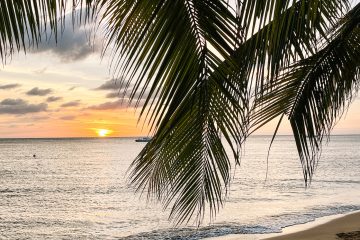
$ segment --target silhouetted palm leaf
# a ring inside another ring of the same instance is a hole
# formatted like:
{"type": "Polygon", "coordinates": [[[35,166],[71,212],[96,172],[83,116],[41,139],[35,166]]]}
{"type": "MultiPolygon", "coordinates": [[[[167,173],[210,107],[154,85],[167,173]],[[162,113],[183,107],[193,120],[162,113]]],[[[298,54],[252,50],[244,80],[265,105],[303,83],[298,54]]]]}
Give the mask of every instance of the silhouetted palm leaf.
{"type": "Polygon", "coordinates": [[[105,15],[111,25],[120,27],[108,32],[109,43],[115,43],[114,55],[122,57],[113,62],[121,75],[128,76],[128,84],[136,77],[134,93],[140,88],[143,93],[149,85],[149,94],[142,114],[148,106],[153,112],[149,118],[157,132],[153,139],[145,148],[133,164],[133,183],[141,189],[145,188],[167,204],[178,196],[171,215],[181,221],[186,220],[195,210],[200,220],[206,202],[210,203],[212,211],[216,213],[229,181],[229,160],[219,137],[219,128],[231,142],[229,134],[238,138],[244,135],[240,129],[232,127],[237,123],[242,110],[235,94],[237,87],[227,83],[227,74],[233,72],[237,65],[228,57],[232,54],[237,39],[235,19],[223,1],[140,1],[130,4],[114,1],[105,3],[112,7],[105,15]],[[228,63],[221,66],[223,59],[228,59],[228,63]],[[217,75],[209,76],[217,68],[217,75]]]}
{"type": "Polygon", "coordinates": [[[329,32],[329,42],[323,39],[323,47],[315,54],[294,64],[291,68],[276,80],[276,83],[269,87],[268,92],[260,99],[258,103],[261,108],[254,116],[255,121],[254,125],[262,124],[284,113],[288,116],[293,132],[300,157],[303,166],[305,182],[309,182],[315,169],[321,148],[321,145],[324,135],[328,135],[338,119],[356,94],[359,88],[360,44],[359,45],[360,35],[359,21],[360,19],[360,4],[353,9],[329,32]]]}
{"type": "Polygon", "coordinates": [[[92,0],[75,0],[71,1],[63,0],[2,0],[0,3],[0,54],[3,61],[15,51],[26,50],[32,47],[36,47],[39,42],[48,40],[46,38],[51,36],[57,40],[59,31],[64,25],[64,18],[66,11],[80,5],[87,9],[87,10],[82,13],[79,19],[88,20],[92,15],[89,7],[91,6],[92,0]]]}
{"type": "Polygon", "coordinates": [[[121,11],[130,15],[123,23],[124,29],[119,32],[111,31],[111,37],[117,46],[116,51],[123,53],[123,58],[116,61],[120,74],[130,76],[128,84],[136,75],[137,83],[133,95],[139,87],[143,93],[149,84],[151,94],[146,105],[150,107],[151,119],[156,131],[152,141],[146,146],[132,165],[132,182],[138,189],[147,191],[150,196],[155,196],[167,205],[173,204],[171,215],[179,222],[189,220],[194,213],[200,221],[208,204],[211,217],[217,212],[223,201],[229,182],[229,175],[231,164],[218,134],[220,131],[232,148],[236,162],[238,162],[240,146],[248,134],[249,110],[252,97],[252,88],[255,83],[255,89],[272,82],[281,67],[286,67],[298,58],[302,59],[315,51],[316,35],[324,36],[329,27],[341,14],[341,8],[345,8],[346,4],[339,1],[328,1],[322,5],[313,1],[300,1],[291,6],[287,3],[278,1],[271,6],[250,6],[249,13],[256,12],[245,26],[237,26],[235,22],[244,17],[245,12],[239,12],[235,20],[231,11],[224,7],[227,3],[220,1],[203,1],[200,6],[191,1],[193,8],[186,8],[188,1],[173,1],[170,7],[164,1],[161,6],[147,6],[146,10],[153,14],[151,24],[139,16],[147,16],[142,5],[134,14],[129,9],[121,11]],[[260,21],[258,31],[247,31],[253,22],[266,11],[275,12],[270,23],[260,21]],[[125,26],[135,26],[126,21],[142,21],[135,34],[129,34],[125,26]],[[172,7],[176,7],[177,12],[161,16],[161,9],[165,8],[164,13],[168,13],[172,7]],[[182,24],[175,28],[166,26],[174,24],[173,20],[182,24]],[[217,21],[220,8],[223,12],[221,21],[217,21]],[[123,46],[117,42],[132,44],[131,47],[123,46]],[[209,42],[217,51],[215,52],[208,46],[209,42]],[[194,20],[190,17],[192,13],[196,14],[194,20]],[[144,31],[140,26],[147,26],[144,31]],[[226,38],[226,42],[218,40],[226,38]],[[219,38],[218,33],[224,34],[219,38]],[[138,68],[141,72],[137,75],[138,68]],[[152,96],[153,102],[149,103],[152,96]]]}
{"type": "MultiPolygon", "coordinates": [[[[99,20],[105,31],[105,49],[111,52],[113,58],[112,67],[114,74],[123,76],[120,88],[124,87],[125,92],[133,82],[135,87],[131,91],[131,100],[139,104],[142,98],[146,99],[140,115],[149,123],[154,134],[152,141],[148,143],[131,166],[131,183],[139,189],[147,192],[149,197],[154,196],[167,206],[172,205],[171,216],[178,222],[189,221],[194,214],[200,222],[208,208],[211,217],[217,213],[226,195],[230,179],[231,162],[220,136],[231,146],[235,163],[239,163],[239,154],[243,141],[254,130],[278,116],[288,114],[304,168],[305,182],[311,177],[323,136],[329,132],[335,121],[358,88],[359,37],[358,22],[358,6],[348,13],[349,3],[344,0],[253,0],[237,1],[232,8],[225,0],[73,0],[71,6],[80,6],[80,20],[99,20]],[[347,13],[346,17],[338,22],[347,13]]],[[[0,53],[3,60],[13,52],[35,46],[49,36],[48,27],[56,39],[67,12],[66,0],[49,0],[15,1],[0,1],[0,53]]]]}

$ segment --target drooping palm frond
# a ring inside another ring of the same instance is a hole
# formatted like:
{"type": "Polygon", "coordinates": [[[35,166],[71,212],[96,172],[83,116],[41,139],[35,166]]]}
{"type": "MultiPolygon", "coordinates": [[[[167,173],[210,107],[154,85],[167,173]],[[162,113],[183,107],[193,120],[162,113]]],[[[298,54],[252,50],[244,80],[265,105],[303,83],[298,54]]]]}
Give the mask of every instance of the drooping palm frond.
{"type": "MultiPolygon", "coordinates": [[[[349,6],[347,0],[279,0],[265,1],[254,0],[238,1],[234,9],[224,0],[72,0],[73,6],[85,6],[85,19],[99,17],[106,31],[105,50],[110,49],[113,57],[112,66],[115,74],[124,76],[125,91],[134,83],[130,98],[139,103],[143,96],[146,100],[140,113],[150,124],[155,135],[132,164],[131,181],[139,190],[147,191],[149,196],[154,196],[168,206],[173,204],[171,216],[179,222],[189,220],[194,213],[200,221],[208,208],[212,217],[223,203],[230,179],[229,175],[231,163],[220,138],[221,134],[232,149],[235,160],[239,162],[239,150],[249,131],[249,123],[257,127],[284,113],[288,114],[293,127],[304,168],[305,181],[312,175],[315,156],[323,136],[327,133],[346,101],[346,97],[352,96],[351,90],[357,89],[356,81],[357,77],[357,58],[349,49],[355,46],[356,32],[354,11],[350,12],[345,20],[338,25],[334,34],[330,34],[330,43],[318,51],[318,38],[327,39],[327,35],[349,6]],[[252,100],[261,108],[254,116],[250,116],[252,100]],[[340,59],[333,59],[340,50],[344,50],[340,59]],[[350,80],[345,83],[340,81],[345,77],[350,80]],[[282,72],[290,66],[291,71],[282,72]],[[291,64],[301,59],[296,65],[291,64]]],[[[34,46],[44,38],[49,27],[56,38],[66,11],[66,0],[51,0],[13,1],[8,0],[0,2],[0,50],[2,59],[15,51],[34,46]]]]}
{"type": "Polygon", "coordinates": [[[244,75],[251,80],[249,90],[255,85],[255,90],[261,92],[262,86],[266,85],[276,77],[280,69],[286,68],[290,64],[300,59],[302,59],[316,52],[317,40],[318,36],[326,37],[326,33],[349,8],[349,1],[339,0],[327,1],[323,0],[281,1],[262,1],[251,0],[247,1],[240,1],[244,4],[239,3],[238,18],[245,30],[245,34],[248,38],[246,42],[238,47],[236,51],[237,57],[237,62],[246,66],[247,74],[244,75]]]}
{"type": "Polygon", "coordinates": [[[224,197],[229,180],[229,160],[219,137],[219,131],[223,131],[230,143],[232,138],[240,139],[243,134],[240,129],[232,127],[238,120],[242,110],[238,102],[238,87],[227,83],[228,74],[236,70],[236,65],[230,58],[237,40],[235,18],[224,1],[175,1],[138,1],[130,2],[116,1],[104,2],[103,6],[107,11],[104,18],[111,26],[107,36],[110,42],[115,44],[114,54],[121,54],[119,59],[115,59],[114,66],[123,75],[128,76],[127,86],[136,77],[135,86],[132,95],[140,88],[142,95],[149,86],[149,94],[142,112],[148,107],[152,109],[148,119],[157,131],[151,142],[146,146],[132,165],[132,183],[140,189],[146,189],[150,195],[154,195],[166,205],[175,202],[171,215],[180,221],[185,221],[195,212],[200,220],[204,212],[205,202],[210,203],[210,212],[215,213],[224,197]],[[209,75],[217,68],[217,75],[209,75]],[[224,59],[228,59],[227,64],[221,65],[224,59]]]}
{"type": "Polygon", "coordinates": [[[255,121],[254,126],[260,125],[284,113],[288,116],[293,132],[303,168],[304,173],[305,183],[309,183],[314,172],[321,148],[321,144],[324,136],[328,135],[338,119],[342,114],[358,91],[359,87],[360,45],[360,30],[359,26],[360,16],[360,5],[356,5],[335,27],[337,28],[329,32],[329,42],[325,41],[323,48],[315,54],[294,64],[290,69],[277,79],[275,84],[267,90],[269,92],[259,99],[258,106],[262,108],[254,116],[255,121]]]}
{"type": "Polygon", "coordinates": [[[29,48],[36,47],[39,42],[48,40],[45,38],[52,36],[57,40],[60,28],[64,26],[64,18],[67,10],[69,10],[69,5],[72,3],[70,10],[73,9],[75,10],[77,6],[83,6],[86,11],[81,14],[81,18],[88,21],[92,15],[90,10],[93,0],[74,0],[71,2],[66,0],[2,0],[0,3],[0,53],[2,61],[15,52],[21,50],[25,51],[29,48]]]}
{"type": "Polygon", "coordinates": [[[234,157],[238,161],[241,144],[247,135],[248,111],[251,93],[248,88],[253,84],[249,79],[255,74],[257,79],[256,84],[262,85],[266,80],[265,68],[270,68],[271,74],[276,73],[280,67],[287,66],[290,61],[302,56],[304,51],[311,52],[315,42],[314,38],[316,34],[322,35],[327,29],[327,22],[332,23],[340,14],[345,2],[337,0],[331,1],[302,1],[283,4],[283,1],[276,1],[271,5],[256,10],[257,5],[250,5],[243,11],[236,14],[228,6],[226,1],[218,0],[197,1],[193,0],[161,1],[100,1],[100,7],[105,13],[102,21],[105,25],[108,49],[112,47],[114,73],[127,77],[127,81],[121,82],[127,88],[134,79],[135,85],[132,91],[132,98],[140,91],[138,102],[144,93],[149,92],[140,115],[145,115],[156,134],[132,164],[131,181],[139,190],[147,191],[150,196],[155,196],[166,205],[173,204],[171,216],[180,222],[188,220],[194,214],[201,220],[207,205],[211,215],[216,213],[221,205],[229,182],[230,162],[219,136],[220,131],[232,148],[234,157]],[[249,31],[252,21],[257,21],[263,14],[269,14],[269,20],[259,24],[259,31],[249,31]],[[252,16],[248,19],[239,21],[247,11],[252,16]]]}

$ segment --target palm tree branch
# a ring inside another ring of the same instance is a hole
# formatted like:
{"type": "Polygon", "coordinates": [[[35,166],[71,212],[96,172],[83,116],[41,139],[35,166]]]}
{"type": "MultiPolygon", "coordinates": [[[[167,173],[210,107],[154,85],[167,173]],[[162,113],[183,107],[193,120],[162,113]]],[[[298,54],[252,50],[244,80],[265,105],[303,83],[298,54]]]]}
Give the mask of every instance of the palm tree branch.
{"type": "Polygon", "coordinates": [[[63,29],[64,25],[65,15],[67,14],[68,6],[71,5],[73,12],[73,18],[75,22],[75,14],[77,15],[76,19],[87,21],[91,20],[95,11],[93,0],[74,0],[69,3],[65,0],[21,0],[17,1],[11,0],[0,1],[0,55],[3,62],[15,52],[23,51],[26,53],[27,49],[37,47],[39,43],[45,41],[51,36],[57,41],[58,37],[59,29],[63,29]],[[80,14],[76,14],[76,5],[87,10],[80,14]]]}
{"type": "Polygon", "coordinates": [[[286,113],[290,121],[303,168],[306,185],[310,182],[318,160],[319,155],[321,151],[321,143],[325,135],[328,135],[351,101],[359,88],[359,77],[360,55],[359,36],[360,31],[358,27],[359,21],[359,12],[360,6],[358,5],[344,17],[332,32],[329,42],[323,39],[324,44],[323,48],[315,54],[294,64],[279,77],[274,87],[270,87],[264,96],[258,100],[257,105],[259,109],[253,116],[253,125],[257,128],[262,125],[280,115],[286,113]]]}

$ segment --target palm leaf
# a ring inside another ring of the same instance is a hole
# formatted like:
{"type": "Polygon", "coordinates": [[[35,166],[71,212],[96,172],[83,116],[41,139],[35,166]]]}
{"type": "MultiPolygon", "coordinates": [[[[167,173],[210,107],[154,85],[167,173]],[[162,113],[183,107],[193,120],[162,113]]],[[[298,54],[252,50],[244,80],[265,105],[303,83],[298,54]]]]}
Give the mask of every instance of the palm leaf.
{"type": "Polygon", "coordinates": [[[66,10],[69,9],[69,3],[74,11],[77,6],[81,6],[86,10],[78,14],[78,19],[85,21],[89,21],[95,11],[91,11],[92,0],[73,0],[72,5],[65,0],[4,0],[0,2],[0,53],[2,61],[6,61],[6,57],[10,56],[17,51],[25,51],[29,48],[37,47],[39,42],[46,41],[48,37],[52,36],[56,41],[58,38],[58,34],[64,25],[66,10]]]}
{"type": "Polygon", "coordinates": [[[329,42],[323,40],[324,45],[320,51],[313,55],[296,63],[281,76],[277,80],[276,84],[269,88],[267,93],[258,101],[257,106],[262,108],[254,116],[254,126],[258,127],[272,119],[284,113],[287,113],[292,128],[298,150],[303,167],[305,182],[309,183],[315,169],[321,150],[321,145],[324,136],[329,135],[336,122],[342,114],[358,91],[359,87],[360,45],[359,46],[360,30],[358,26],[360,18],[360,4],[353,9],[335,26],[337,28],[330,31],[329,42]]]}
{"type": "MultiPolygon", "coordinates": [[[[279,2],[266,11],[272,11],[276,8],[279,13],[275,19],[248,38],[247,33],[239,34],[246,27],[237,25],[232,12],[225,8],[226,2],[219,1],[172,1],[170,5],[165,1],[151,3],[139,1],[129,5],[111,3],[113,10],[107,14],[113,27],[109,27],[108,38],[115,45],[114,56],[123,55],[114,61],[114,66],[121,75],[128,76],[128,82],[122,83],[129,86],[132,79],[136,78],[136,84],[132,94],[139,90],[143,93],[150,87],[150,92],[145,105],[149,110],[149,121],[156,132],[153,139],[143,150],[133,164],[131,175],[132,182],[137,188],[164,202],[165,206],[173,205],[171,215],[179,222],[188,221],[194,213],[201,221],[207,205],[211,216],[215,215],[221,205],[226,194],[229,181],[230,162],[219,137],[220,131],[233,149],[233,155],[238,163],[240,146],[248,134],[248,111],[251,100],[251,75],[257,74],[256,84],[262,86],[266,80],[264,68],[270,66],[272,75],[277,73],[279,68],[288,65],[299,57],[304,59],[303,49],[311,53],[316,42],[313,37],[318,34],[323,35],[328,29],[326,22],[332,22],[341,14],[339,1],[329,1],[321,7],[308,1],[295,2],[293,6],[283,5],[279,2]],[[176,8],[177,12],[171,12],[170,8],[176,8]],[[119,11],[122,16],[113,16],[119,11]]],[[[142,114],[147,109],[143,107],[142,114]]]]}
{"type": "Polygon", "coordinates": [[[247,66],[242,69],[246,78],[251,80],[248,89],[250,89],[254,86],[255,91],[261,93],[262,87],[272,81],[277,75],[280,69],[285,68],[295,61],[302,59],[315,53],[317,44],[317,36],[326,37],[327,32],[348,9],[349,5],[348,1],[338,0],[326,1],[322,0],[282,1],[263,1],[249,0],[239,4],[238,19],[242,22],[242,26],[248,39],[236,49],[237,60],[240,65],[247,66]]]}
{"type": "MultiPolygon", "coordinates": [[[[249,134],[249,123],[257,128],[280,114],[287,113],[291,121],[304,168],[305,181],[311,176],[314,166],[314,159],[323,135],[328,132],[346,101],[357,87],[356,81],[350,80],[342,85],[335,81],[344,78],[357,80],[357,57],[348,50],[355,46],[356,32],[356,10],[350,12],[345,19],[336,26],[337,21],[348,8],[348,1],[337,0],[265,1],[252,0],[238,1],[233,10],[225,0],[136,0],[132,1],[112,0],[73,0],[72,7],[78,6],[85,11],[84,16],[80,10],[80,20],[88,21],[99,17],[104,27],[106,36],[104,54],[107,49],[113,56],[112,67],[115,75],[125,76],[119,86],[126,90],[135,82],[130,98],[139,104],[145,93],[149,93],[140,114],[148,121],[155,135],[153,139],[142,151],[131,166],[131,182],[139,190],[146,191],[149,196],[154,196],[167,206],[172,205],[171,217],[179,222],[188,221],[195,214],[199,223],[208,209],[211,217],[217,213],[226,195],[230,179],[229,175],[231,164],[220,137],[221,134],[231,147],[237,164],[242,143],[249,134]],[[326,43],[328,31],[335,28],[335,34],[330,34],[330,43],[318,50],[318,37],[326,43]],[[333,60],[340,50],[344,50],[342,58],[333,60]],[[257,112],[253,115],[253,101],[257,112]],[[321,106],[326,110],[317,109],[321,106]]],[[[49,36],[48,27],[56,39],[67,10],[65,0],[12,1],[8,0],[0,2],[0,51],[3,61],[8,54],[35,46],[49,36]]]]}
{"type": "Polygon", "coordinates": [[[226,84],[227,74],[237,68],[232,61],[218,69],[216,76],[209,76],[223,61],[217,54],[226,60],[232,52],[233,44],[237,41],[235,31],[235,18],[223,1],[142,1],[128,3],[113,1],[106,7],[108,11],[105,16],[110,24],[120,27],[108,32],[108,40],[115,42],[114,54],[123,54],[114,63],[120,74],[128,76],[127,86],[136,75],[134,94],[138,88],[144,89],[150,84],[150,95],[144,105],[155,109],[149,118],[154,128],[158,130],[152,141],[144,149],[132,166],[132,183],[140,189],[146,189],[150,195],[154,195],[167,205],[175,201],[171,216],[180,221],[186,221],[195,211],[200,221],[204,212],[205,201],[210,203],[210,212],[215,214],[224,197],[229,180],[229,160],[219,137],[219,129],[225,132],[226,138],[230,140],[229,134],[236,136],[243,136],[240,130],[232,127],[242,113],[233,92],[228,91],[234,86],[226,84]]]}

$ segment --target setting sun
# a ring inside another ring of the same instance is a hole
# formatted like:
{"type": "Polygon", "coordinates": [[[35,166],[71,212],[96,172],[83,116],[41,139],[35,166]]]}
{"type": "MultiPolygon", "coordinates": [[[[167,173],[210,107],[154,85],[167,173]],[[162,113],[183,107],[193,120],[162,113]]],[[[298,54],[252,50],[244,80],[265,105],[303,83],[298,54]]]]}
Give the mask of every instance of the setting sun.
{"type": "Polygon", "coordinates": [[[105,137],[109,135],[112,131],[107,129],[96,129],[96,132],[99,137],[105,137]]]}

